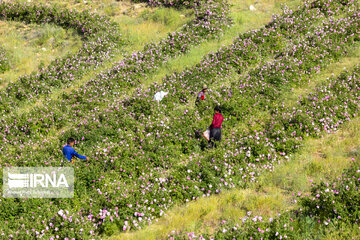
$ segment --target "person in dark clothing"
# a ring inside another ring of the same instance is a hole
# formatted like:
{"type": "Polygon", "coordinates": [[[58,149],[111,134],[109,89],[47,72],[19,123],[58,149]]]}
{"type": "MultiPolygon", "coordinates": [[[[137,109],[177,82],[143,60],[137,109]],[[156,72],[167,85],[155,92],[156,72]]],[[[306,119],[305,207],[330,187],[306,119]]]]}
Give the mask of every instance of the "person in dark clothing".
{"type": "Polygon", "coordinates": [[[199,92],[196,99],[195,104],[197,106],[199,105],[200,101],[201,101],[205,100],[205,96],[207,89],[207,85],[203,85],[203,87],[202,91],[199,92]]]}
{"type": "Polygon", "coordinates": [[[213,148],[215,146],[216,148],[216,143],[214,142],[220,142],[221,140],[221,127],[223,120],[223,116],[222,116],[220,107],[216,106],[214,109],[215,114],[214,114],[212,123],[211,124],[209,128],[210,130],[209,148],[213,148]]]}
{"type": "Polygon", "coordinates": [[[83,156],[77,153],[73,147],[75,143],[75,139],[71,138],[70,137],[67,141],[67,145],[63,148],[64,161],[66,162],[67,161],[72,163],[73,165],[75,161],[74,158],[75,157],[76,157],[80,159],[84,159],[89,160],[89,158],[85,156],[83,156]]]}

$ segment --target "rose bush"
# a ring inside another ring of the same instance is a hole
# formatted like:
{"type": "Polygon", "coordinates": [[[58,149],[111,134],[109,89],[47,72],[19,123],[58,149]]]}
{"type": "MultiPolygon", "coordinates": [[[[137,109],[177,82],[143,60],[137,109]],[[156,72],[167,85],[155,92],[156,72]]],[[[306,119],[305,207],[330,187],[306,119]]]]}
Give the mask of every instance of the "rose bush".
{"type": "Polygon", "coordinates": [[[9,57],[7,52],[1,45],[0,48],[0,73],[2,73],[10,69],[9,57]]]}

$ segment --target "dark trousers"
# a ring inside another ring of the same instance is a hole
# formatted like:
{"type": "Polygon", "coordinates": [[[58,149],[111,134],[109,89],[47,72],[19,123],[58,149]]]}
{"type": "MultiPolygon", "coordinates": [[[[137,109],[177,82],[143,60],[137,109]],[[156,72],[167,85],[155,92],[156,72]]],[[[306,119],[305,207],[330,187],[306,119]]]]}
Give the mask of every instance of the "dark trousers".
{"type": "Polygon", "coordinates": [[[202,99],[198,98],[197,98],[195,102],[195,106],[198,106],[200,104],[200,100],[202,99]]]}
{"type": "Polygon", "coordinates": [[[209,148],[213,148],[215,146],[216,148],[216,142],[220,142],[221,140],[221,128],[214,128],[210,130],[210,137],[209,144],[209,148]]]}

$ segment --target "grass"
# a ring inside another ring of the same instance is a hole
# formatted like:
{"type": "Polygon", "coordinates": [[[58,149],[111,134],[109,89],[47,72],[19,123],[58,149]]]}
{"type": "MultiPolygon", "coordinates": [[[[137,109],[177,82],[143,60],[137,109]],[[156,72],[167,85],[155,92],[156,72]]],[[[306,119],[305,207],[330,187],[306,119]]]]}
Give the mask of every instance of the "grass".
{"type": "Polygon", "coordinates": [[[194,18],[193,10],[182,10],[182,11],[171,9],[142,7],[140,13],[136,15],[123,15],[113,20],[119,24],[119,25],[125,38],[129,41],[130,45],[128,47],[129,52],[141,50],[143,46],[147,43],[152,42],[157,42],[161,40],[166,37],[168,33],[174,32],[179,28],[194,18]]]}
{"type": "Polygon", "coordinates": [[[46,66],[54,59],[78,50],[82,44],[81,39],[74,31],[66,30],[56,26],[48,24],[40,25],[28,25],[17,22],[6,22],[0,21],[0,44],[9,52],[11,68],[12,69],[0,75],[0,89],[6,86],[10,82],[16,81],[18,77],[36,71],[42,66],[46,66]]]}
{"type": "Polygon", "coordinates": [[[351,240],[355,240],[360,239],[360,230],[358,226],[353,226],[353,228],[346,227],[342,227],[342,228],[334,232],[329,233],[321,240],[345,240],[343,239],[351,240]]]}
{"type": "Polygon", "coordinates": [[[148,7],[145,3],[134,4],[129,0],[115,1],[117,0],[105,0],[101,1],[91,0],[67,0],[63,1],[55,0],[35,0],[34,2],[51,5],[56,5],[60,8],[64,8],[75,9],[79,11],[88,10],[95,13],[108,16],[114,22],[118,23],[124,38],[128,40],[129,44],[126,50],[129,52],[140,51],[145,44],[153,41],[157,42],[165,37],[169,32],[173,32],[189,21],[194,18],[194,14],[192,10],[188,10],[184,9],[180,10],[148,7]]]}
{"type": "Polygon", "coordinates": [[[175,207],[170,211],[166,217],[160,219],[159,222],[148,227],[143,230],[132,233],[126,233],[110,239],[164,239],[172,231],[184,231],[200,233],[206,232],[208,233],[212,233],[219,223],[224,219],[232,219],[237,220],[239,216],[243,216],[252,209],[266,209],[266,212],[256,211],[256,210],[252,213],[263,214],[268,214],[271,212],[276,212],[283,208],[284,203],[279,194],[275,194],[267,196],[263,193],[254,194],[254,192],[250,190],[244,190],[242,191],[233,191],[224,193],[220,199],[218,196],[212,196],[208,198],[202,198],[197,201],[187,204],[186,207],[175,207]],[[268,205],[271,202],[277,203],[272,205],[268,205]]]}

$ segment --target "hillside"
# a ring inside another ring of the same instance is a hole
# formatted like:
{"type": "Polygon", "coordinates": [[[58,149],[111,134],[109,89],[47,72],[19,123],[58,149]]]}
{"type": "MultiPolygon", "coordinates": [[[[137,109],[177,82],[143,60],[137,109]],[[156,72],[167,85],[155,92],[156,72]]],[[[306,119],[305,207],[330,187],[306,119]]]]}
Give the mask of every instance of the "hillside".
{"type": "Polygon", "coordinates": [[[359,62],[360,10],[358,1],[291,0],[171,1],[156,0],[146,1],[6,1],[0,2],[0,108],[1,167],[61,167],[63,159],[62,149],[69,137],[76,138],[75,150],[89,158],[74,161],[75,178],[73,198],[0,198],[0,235],[7,239],[272,239],[357,239],[360,234],[359,176],[358,142],[360,70],[359,62]],[[221,145],[210,150],[201,134],[210,125],[214,106],[220,106],[224,117],[221,145]],[[209,88],[205,101],[194,105],[196,95],[205,83],[209,88]],[[154,95],[162,90],[169,94],[160,102],[154,100],[154,95]]]}
{"type": "MultiPolygon", "coordinates": [[[[325,134],[319,138],[311,138],[305,141],[300,151],[292,156],[286,161],[275,167],[273,171],[262,174],[255,183],[251,184],[244,189],[237,189],[227,190],[217,195],[206,197],[189,203],[176,206],[160,218],[158,222],[140,231],[122,234],[109,239],[155,239],[166,238],[172,235],[188,236],[195,240],[202,236],[211,235],[218,231],[223,231],[223,225],[231,228],[242,222],[240,218],[244,218],[250,211],[253,216],[260,216],[264,219],[276,218],[277,214],[281,214],[301,207],[298,202],[298,194],[310,194],[313,183],[319,183],[323,181],[333,181],[342,174],[344,170],[352,167],[354,163],[358,166],[359,149],[358,144],[360,138],[358,129],[359,117],[345,124],[337,133],[325,134]],[[232,224],[225,225],[228,221],[232,224]]],[[[360,60],[360,51],[356,48],[354,52],[338,61],[331,64],[323,71],[317,74],[312,81],[312,88],[326,81],[332,76],[336,76],[346,69],[353,69],[360,60]]],[[[326,229],[330,231],[317,235],[313,231],[307,239],[358,239],[360,231],[355,224],[354,228],[347,226],[340,229],[334,228],[326,229]]],[[[302,94],[311,90],[307,85],[306,88],[299,88],[295,90],[302,94]]],[[[286,99],[297,99],[293,96],[286,96],[286,99]]],[[[296,239],[303,239],[300,234],[296,239]]]]}

